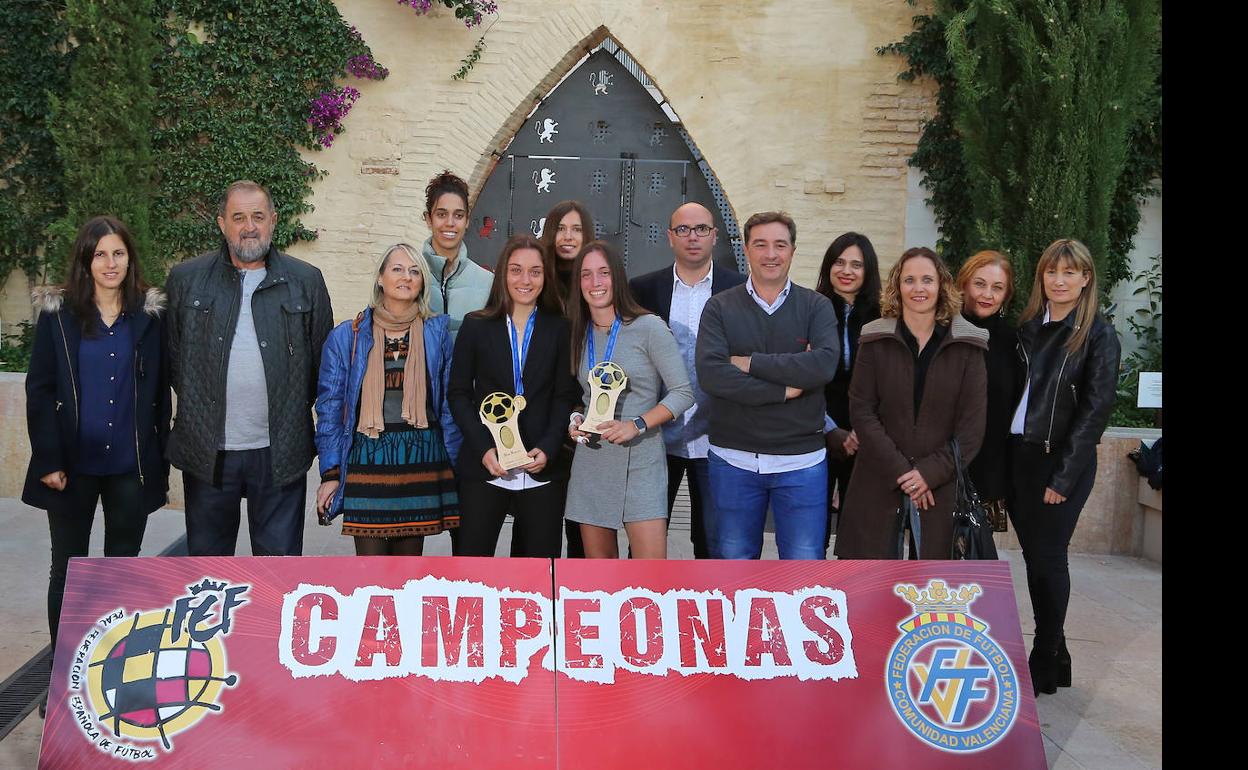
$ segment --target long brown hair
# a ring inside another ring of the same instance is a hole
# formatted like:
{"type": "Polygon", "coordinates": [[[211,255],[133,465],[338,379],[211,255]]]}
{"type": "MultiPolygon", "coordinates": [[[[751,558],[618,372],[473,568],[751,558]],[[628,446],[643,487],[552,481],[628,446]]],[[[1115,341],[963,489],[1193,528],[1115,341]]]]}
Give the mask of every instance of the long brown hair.
{"type": "Polygon", "coordinates": [[[570,266],[565,270],[563,266],[565,261],[558,257],[555,241],[558,233],[559,224],[568,213],[575,212],[580,216],[582,231],[582,245],[594,239],[596,235],[592,216],[585,204],[575,200],[565,200],[557,203],[552,207],[545,218],[540,239],[543,251],[549,258],[553,278],[558,285],[558,297],[565,314],[573,296],[573,285],[574,281],[570,280],[571,270],[570,266]],[[567,286],[562,284],[567,280],[567,286]]]}
{"type": "Polygon", "coordinates": [[[595,235],[593,219],[587,207],[581,202],[574,200],[564,200],[554,205],[547,214],[541,237],[541,248],[551,256],[554,264],[558,265],[558,257],[555,251],[555,239],[557,234],[558,226],[566,215],[573,211],[577,212],[581,220],[583,245],[594,239],[595,235]]]}
{"type": "Polygon", "coordinates": [[[935,266],[938,279],[938,293],[936,305],[936,321],[943,324],[949,324],[954,316],[960,312],[960,295],[953,282],[952,274],[945,263],[934,251],[926,247],[912,247],[904,252],[892,267],[882,292],[880,309],[882,318],[900,318],[902,310],[900,291],[901,272],[905,263],[911,259],[920,257],[929,259],[935,266]]]}
{"type": "Polygon", "coordinates": [[[602,254],[610,271],[612,284],[612,306],[624,323],[629,323],[639,317],[650,313],[636,301],[631,292],[622,259],[612,246],[604,241],[594,240],[585,244],[577,254],[573,263],[572,276],[572,287],[567,310],[571,328],[571,370],[574,377],[578,373],[579,361],[585,346],[587,328],[592,318],[579,284],[583,262],[588,254],[597,252],[602,254]]]}
{"type": "Polygon", "coordinates": [[[487,304],[481,309],[467,314],[473,317],[492,320],[501,319],[511,314],[513,309],[513,301],[507,289],[506,279],[511,255],[520,250],[527,249],[536,250],[542,260],[543,274],[543,284],[536,301],[536,307],[557,316],[562,314],[562,304],[558,296],[557,280],[554,275],[550,256],[544,252],[536,238],[527,233],[519,233],[509,238],[505,243],[495,265],[493,281],[487,304]]]}
{"type": "Polygon", "coordinates": [[[120,288],[123,311],[135,313],[144,307],[148,285],[142,278],[138,255],[130,232],[124,223],[112,216],[103,215],[92,218],[81,226],[71,251],[66,281],[63,286],[66,305],[78,319],[84,337],[94,336],[97,330],[95,295],[95,285],[92,270],[95,251],[101,238],[110,234],[118,235],[128,253],[126,272],[120,288]]]}
{"type": "Polygon", "coordinates": [[[1065,262],[1088,276],[1088,282],[1082,291],[1075,309],[1074,330],[1066,342],[1067,352],[1077,352],[1084,344],[1095,320],[1098,310],[1098,290],[1095,266],[1089,251],[1083,243],[1074,239],[1058,239],[1046,248],[1037,263],[1032,289],[1026,306],[1020,317],[1020,323],[1038,317],[1043,317],[1047,300],[1044,290],[1043,277],[1046,271],[1051,268],[1060,269],[1065,262]]]}
{"type": "Polygon", "coordinates": [[[966,260],[960,269],[955,281],[958,290],[965,296],[966,289],[973,274],[982,268],[991,265],[999,267],[1005,274],[1005,296],[1002,301],[1001,310],[1002,315],[1006,314],[1014,294],[1014,274],[1010,260],[1002,253],[992,250],[981,250],[966,260]]]}

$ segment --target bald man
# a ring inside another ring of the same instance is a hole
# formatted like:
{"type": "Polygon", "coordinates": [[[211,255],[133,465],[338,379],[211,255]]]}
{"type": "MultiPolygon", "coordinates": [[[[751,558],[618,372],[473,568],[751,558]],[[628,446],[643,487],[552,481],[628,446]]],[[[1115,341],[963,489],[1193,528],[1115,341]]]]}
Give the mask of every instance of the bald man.
{"type": "Polygon", "coordinates": [[[712,213],[700,203],[688,202],[677,208],[670,218],[668,237],[674,256],[674,265],[632,279],[629,286],[639,303],[669,324],[684,358],[695,393],[695,405],[662,428],[666,447],[668,470],[668,519],[682,479],[688,473],[691,508],[691,537],[695,558],[709,558],[707,534],[714,518],[709,496],[708,445],[708,397],[698,385],[694,361],[696,342],[702,310],[711,296],[743,283],[746,276],[713,264],[712,258],[717,232],[712,213]]]}

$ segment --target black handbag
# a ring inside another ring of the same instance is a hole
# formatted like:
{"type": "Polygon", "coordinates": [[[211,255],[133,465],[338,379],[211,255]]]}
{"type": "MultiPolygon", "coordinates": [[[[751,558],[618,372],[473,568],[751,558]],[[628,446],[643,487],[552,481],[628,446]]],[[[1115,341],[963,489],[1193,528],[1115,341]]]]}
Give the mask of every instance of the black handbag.
{"type": "Polygon", "coordinates": [[[966,473],[960,453],[959,445],[956,436],[949,441],[955,464],[955,498],[953,516],[954,522],[951,558],[957,560],[994,560],[998,558],[986,508],[966,473]]]}

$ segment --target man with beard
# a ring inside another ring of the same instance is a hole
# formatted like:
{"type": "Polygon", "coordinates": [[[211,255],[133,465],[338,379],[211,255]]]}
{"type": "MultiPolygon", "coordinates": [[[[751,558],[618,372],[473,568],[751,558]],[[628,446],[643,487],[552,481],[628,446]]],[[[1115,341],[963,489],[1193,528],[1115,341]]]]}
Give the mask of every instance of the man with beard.
{"type": "Polygon", "coordinates": [[[320,270],[271,246],[276,214],[267,189],[244,179],[228,186],[219,204],[217,222],[224,239],[220,248],[174,266],[165,286],[169,296],[168,342],[171,382],[179,400],[168,448],[168,460],[183,471],[188,548],[190,555],[233,555],[240,524],[240,500],[246,497],[252,555],[301,555],[307,471],[315,454],[311,410],[315,399],[322,346],[333,324],[329,295],[320,270]]]}

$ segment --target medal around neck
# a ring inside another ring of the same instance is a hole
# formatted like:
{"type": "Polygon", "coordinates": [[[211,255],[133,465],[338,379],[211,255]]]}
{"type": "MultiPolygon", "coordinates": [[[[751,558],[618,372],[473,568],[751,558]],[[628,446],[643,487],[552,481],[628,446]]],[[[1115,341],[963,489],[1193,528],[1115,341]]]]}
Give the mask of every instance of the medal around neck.
{"type": "Polygon", "coordinates": [[[491,433],[495,444],[498,460],[503,469],[508,470],[529,464],[532,460],[520,438],[517,422],[519,412],[524,409],[523,397],[514,397],[504,392],[499,391],[488,394],[480,405],[479,414],[481,421],[491,433]]]}
{"type": "Polygon", "coordinates": [[[617,401],[627,385],[628,380],[623,368],[610,361],[603,361],[592,368],[589,373],[588,380],[591,390],[589,404],[584,422],[578,428],[585,432],[601,433],[601,424],[615,419],[617,401]]]}

